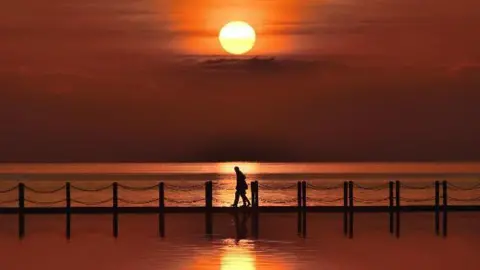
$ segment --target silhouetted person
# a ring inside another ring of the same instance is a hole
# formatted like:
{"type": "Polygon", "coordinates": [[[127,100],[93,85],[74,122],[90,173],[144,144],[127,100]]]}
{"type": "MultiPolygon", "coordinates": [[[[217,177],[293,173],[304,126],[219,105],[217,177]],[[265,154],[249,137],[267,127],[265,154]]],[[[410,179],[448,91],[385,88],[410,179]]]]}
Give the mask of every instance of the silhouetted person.
{"type": "Polygon", "coordinates": [[[240,213],[236,211],[234,214],[234,219],[236,230],[236,237],[235,241],[237,244],[240,240],[245,239],[247,239],[248,235],[248,230],[247,221],[249,216],[249,212],[242,211],[242,213],[240,213]],[[242,215],[241,220],[240,220],[239,216],[240,214],[242,215]]]}
{"type": "Polygon", "coordinates": [[[234,168],[236,175],[236,189],[235,198],[234,202],[232,206],[237,208],[238,201],[240,196],[242,197],[243,205],[244,206],[250,206],[251,204],[249,200],[246,195],[246,190],[248,189],[248,185],[246,181],[246,177],[240,170],[236,165],[234,168]]]}

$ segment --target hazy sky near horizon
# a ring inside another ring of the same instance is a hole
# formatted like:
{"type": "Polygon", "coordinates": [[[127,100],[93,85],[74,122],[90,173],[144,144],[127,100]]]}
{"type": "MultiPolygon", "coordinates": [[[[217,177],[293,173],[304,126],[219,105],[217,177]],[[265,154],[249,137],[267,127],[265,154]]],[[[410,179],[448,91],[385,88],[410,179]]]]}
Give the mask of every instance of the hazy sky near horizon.
{"type": "Polygon", "coordinates": [[[475,0],[308,0],[240,0],[53,0],[47,1],[17,0],[2,2],[0,8],[0,161],[78,161],[251,160],[324,160],[328,161],[405,160],[480,160],[480,105],[480,34],[480,2],[475,0]],[[277,56],[276,64],[242,62],[238,63],[221,62],[215,69],[207,68],[203,61],[227,57],[217,41],[217,34],[221,26],[231,20],[246,20],[257,30],[258,42],[248,56],[277,56]]]}

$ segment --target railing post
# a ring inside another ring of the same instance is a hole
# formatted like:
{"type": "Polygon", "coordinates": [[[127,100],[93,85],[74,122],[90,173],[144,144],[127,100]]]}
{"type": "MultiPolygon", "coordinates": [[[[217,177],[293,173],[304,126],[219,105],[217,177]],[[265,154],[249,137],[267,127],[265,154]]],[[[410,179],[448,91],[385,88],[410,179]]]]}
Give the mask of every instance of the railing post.
{"type": "Polygon", "coordinates": [[[440,233],[440,206],[439,208],[440,202],[440,185],[439,181],[435,181],[435,231],[436,235],[439,235],[440,233]]]}
{"type": "Polygon", "coordinates": [[[307,188],[306,181],[302,181],[302,206],[304,210],[305,211],[306,211],[307,205],[307,191],[306,186],[307,188]]]}
{"type": "Polygon", "coordinates": [[[258,211],[259,205],[259,183],[257,179],[255,182],[255,207],[258,211]]]}
{"type": "Polygon", "coordinates": [[[205,184],[205,233],[207,236],[211,236],[213,230],[212,225],[212,216],[213,196],[213,185],[212,181],[206,181],[205,184]]]}
{"type": "Polygon", "coordinates": [[[343,213],[344,211],[343,219],[343,223],[344,235],[347,235],[348,233],[348,182],[346,181],[344,181],[343,186],[343,213]]]}
{"type": "Polygon", "coordinates": [[[349,197],[349,238],[353,238],[354,220],[354,198],[353,181],[349,181],[348,183],[349,197]]]}
{"type": "Polygon", "coordinates": [[[302,233],[304,238],[306,237],[307,231],[307,185],[306,181],[302,181],[302,205],[303,209],[302,226],[302,233]]]}
{"type": "Polygon", "coordinates": [[[297,231],[299,236],[301,235],[302,231],[302,208],[302,186],[301,181],[297,181],[297,231]]]}
{"type": "Polygon", "coordinates": [[[116,182],[114,182],[112,187],[113,187],[112,205],[113,215],[113,234],[115,238],[118,237],[118,183],[116,182]]]}
{"type": "Polygon", "coordinates": [[[396,203],[396,237],[399,237],[400,235],[400,206],[401,208],[400,201],[401,197],[400,194],[401,182],[397,180],[395,183],[396,191],[395,195],[396,203]]]}
{"type": "Polygon", "coordinates": [[[394,200],[393,196],[394,192],[394,185],[393,181],[389,181],[389,228],[390,234],[394,235],[394,200]]]}
{"type": "Polygon", "coordinates": [[[251,181],[250,184],[251,200],[251,204],[253,208],[255,205],[255,191],[254,184],[255,186],[255,181],[251,181]]]}
{"type": "Polygon", "coordinates": [[[213,182],[211,181],[209,181],[209,206],[212,210],[213,206],[213,182]]]}
{"type": "Polygon", "coordinates": [[[212,192],[213,186],[211,181],[210,181],[206,181],[205,184],[205,206],[207,211],[210,211],[212,207],[213,203],[212,202],[213,198],[212,194],[214,193],[212,192]]]}
{"type": "Polygon", "coordinates": [[[447,224],[448,226],[447,217],[448,203],[447,182],[445,179],[442,183],[443,191],[443,236],[446,237],[447,235],[447,224]]]}
{"type": "Polygon", "coordinates": [[[204,191],[205,195],[204,193],[205,199],[205,210],[208,211],[208,207],[209,195],[208,189],[209,189],[208,185],[208,181],[206,181],[205,184],[205,189],[204,191]]]}
{"type": "Polygon", "coordinates": [[[25,187],[23,183],[19,183],[18,188],[18,226],[19,238],[23,238],[25,234],[25,218],[24,214],[25,202],[25,187]]]}
{"type": "Polygon", "coordinates": [[[161,182],[158,184],[159,200],[159,208],[160,212],[164,212],[165,204],[165,199],[164,184],[165,183],[161,182]]]}
{"type": "Polygon", "coordinates": [[[212,211],[213,201],[213,185],[212,181],[208,181],[206,182],[205,183],[205,205],[206,209],[205,214],[205,234],[209,237],[212,235],[213,231],[212,211]]]}
{"type": "Polygon", "coordinates": [[[300,181],[298,181],[297,184],[297,200],[298,210],[300,210],[302,206],[302,186],[300,181]]]}
{"type": "Polygon", "coordinates": [[[253,208],[252,225],[253,237],[256,239],[258,239],[258,235],[259,231],[258,232],[259,225],[259,221],[260,219],[258,211],[259,205],[258,192],[259,188],[258,184],[258,180],[255,180],[252,185],[252,189],[256,190],[255,191],[255,202],[252,202],[253,208]]]}
{"type": "Polygon", "coordinates": [[[70,182],[67,182],[65,187],[66,197],[66,235],[67,239],[70,239],[71,233],[71,187],[70,182]]]}
{"type": "Polygon", "coordinates": [[[158,189],[159,195],[158,193],[159,199],[159,214],[158,218],[159,226],[159,234],[161,238],[165,237],[165,220],[164,216],[165,206],[164,185],[163,181],[162,183],[161,181],[158,185],[158,189]]]}

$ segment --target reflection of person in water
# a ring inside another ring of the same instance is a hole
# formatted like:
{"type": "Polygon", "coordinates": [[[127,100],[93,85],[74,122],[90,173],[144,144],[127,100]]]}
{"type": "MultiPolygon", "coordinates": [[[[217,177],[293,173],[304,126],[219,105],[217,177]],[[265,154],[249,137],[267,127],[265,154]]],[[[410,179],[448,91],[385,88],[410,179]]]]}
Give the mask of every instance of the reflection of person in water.
{"type": "Polygon", "coordinates": [[[237,207],[238,202],[240,195],[242,198],[244,208],[245,207],[252,205],[246,195],[246,190],[248,189],[248,185],[246,181],[246,176],[240,171],[239,167],[235,166],[234,168],[236,175],[236,190],[234,202],[232,205],[233,207],[237,207]]]}
{"type": "Polygon", "coordinates": [[[234,215],[234,219],[236,230],[236,238],[235,242],[237,243],[241,240],[243,239],[247,239],[248,235],[248,232],[247,221],[249,217],[249,212],[241,211],[241,213],[235,211],[234,215]],[[241,219],[240,217],[241,214],[241,219]]]}

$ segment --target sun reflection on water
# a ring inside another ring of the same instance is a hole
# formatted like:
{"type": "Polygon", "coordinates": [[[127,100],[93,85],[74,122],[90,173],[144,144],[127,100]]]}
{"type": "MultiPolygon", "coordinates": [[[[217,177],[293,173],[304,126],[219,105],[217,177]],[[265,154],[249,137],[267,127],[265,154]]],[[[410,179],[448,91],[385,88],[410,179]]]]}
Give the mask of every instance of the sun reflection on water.
{"type": "Polygon", "coordinates": [[[239,239],[233,238],[228,238],[212,242],[211,249],[207,249],[203,250],[196,255],[188,268],[184,269],[197,270],[211,270],[215,269],[226,270],[255,270],[259,269],[266,270],[289,270],[293,269],[289,263],[293,262],[298,263],[297,258],[293,257],[289,252],[286,253],[281,251],[272,244],[265,242],[259,248],[257,240],[253,240],[248,238],[239,239]]]}
{"type": "Polygon", "coordinates": [[[256,270],[256,259],[254,255],[254,247],[252,243],[248,241],[242,241],[235,243],[234,239],[227,239],[223,248],[221,257],[220,268],[222,270],[256,270]]]}

